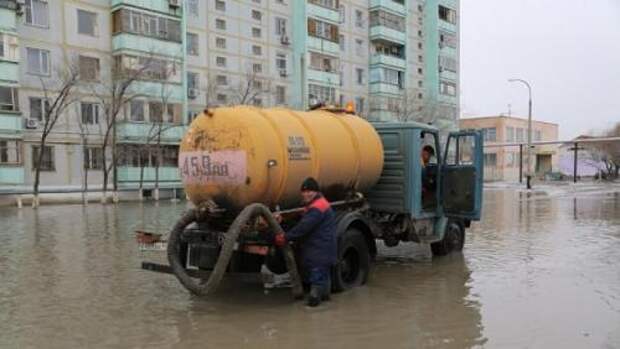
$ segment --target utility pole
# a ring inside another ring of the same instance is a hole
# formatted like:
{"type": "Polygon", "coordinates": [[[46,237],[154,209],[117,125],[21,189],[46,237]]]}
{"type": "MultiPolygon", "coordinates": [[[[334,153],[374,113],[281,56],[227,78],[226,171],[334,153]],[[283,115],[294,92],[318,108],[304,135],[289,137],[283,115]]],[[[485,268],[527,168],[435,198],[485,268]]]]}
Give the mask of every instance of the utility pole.
{"type": "Polygon", "coordinates": [[[532,160],[531,162],[532,152],[532,95],[531,88],[530,84],[526,81],[522,79],[509,79],[508,82],[519,82],[524,84],[528,89],[529,96],[528,107],[528,120],[527,143],[527,168],[526,175],[527,189],[531,189],[531,166],[532,160]]]}

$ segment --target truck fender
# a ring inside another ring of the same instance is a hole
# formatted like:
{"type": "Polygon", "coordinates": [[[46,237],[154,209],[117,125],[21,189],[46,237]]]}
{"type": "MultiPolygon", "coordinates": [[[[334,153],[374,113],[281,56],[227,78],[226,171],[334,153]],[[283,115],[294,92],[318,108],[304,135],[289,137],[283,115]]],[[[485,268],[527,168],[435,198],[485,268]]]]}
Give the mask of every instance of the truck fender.
{"type": "Polygon", "coordinates": [[[375,230],[372,222],[368,217],[357,211],[350,211],[337,214],[336,219],[336,233],[339,241],[346,231],[351,227],[355,228],[363,233],[370,253],[373,258],[377,255],[376,240],[376,234],[374,234],[375,230]]]}

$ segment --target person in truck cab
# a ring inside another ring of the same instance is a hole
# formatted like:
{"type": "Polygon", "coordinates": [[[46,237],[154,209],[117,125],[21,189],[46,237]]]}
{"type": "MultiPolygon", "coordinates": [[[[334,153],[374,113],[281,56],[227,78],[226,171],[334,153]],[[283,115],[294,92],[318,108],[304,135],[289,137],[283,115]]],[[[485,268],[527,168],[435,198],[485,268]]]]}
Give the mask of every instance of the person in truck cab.
{"type": "Polygon", "coordinates": [[[318,306],[322,300],[328,300],[331,290],[331,267],[337,262],[337,243],[335,214],[329,203],[320,192],[318,183],[314,178],[310,177],[304,180],[301,186],[301,194],[305,210],[302,218],[293,228],[286,232],[281,232],[275,235],[274,242],[276,246],[282,247],[289,241],[299,242],[301,246],[301,255],[305,281],[310,284],[310,292],[306,305],[313,307],[318,306]]]}
{"type": "Polygon", "coordinates": [[[435,175],[436,168],[430,168],[433,166],[429,166],[431,159],[435,156],[435,152],[434,148],[430,145],[426,145],[422,148],[421,157],[421,163],[422,167],[421,171],[422,183],[422,205],[423,209],[432,209],[435,204],[435,194],[436,190],[435,175]]]}

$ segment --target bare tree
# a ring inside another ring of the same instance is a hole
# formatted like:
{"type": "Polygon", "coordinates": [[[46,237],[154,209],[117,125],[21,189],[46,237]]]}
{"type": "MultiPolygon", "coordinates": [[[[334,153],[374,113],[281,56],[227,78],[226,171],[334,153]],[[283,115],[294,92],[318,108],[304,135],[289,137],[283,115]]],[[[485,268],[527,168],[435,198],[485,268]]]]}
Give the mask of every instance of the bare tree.
{"type": "Polygon", "coordinates": [[[396,116],[397,120],[403,122],[414,121],[429,124],[435,124],[442,115],[440,104],[434,99],[427,95],[420,99],[419,91],[414,89],[403,89],[399,97],[392,97],[395,99],[388,103],[387,109],[393,112],[396,116]]]}
{"type": "Polygon", "coordinates": [[[113,200],[118,201],[118,185],[116,175],[116,171],[118,163],[118,152],[116,144],[116,131],[120,116],[124,108],[134,99],[142,96],[131,88],[134,83],[142,78],[147,74],[153,60],[153,53],[150,53],[147,57],[141,58],[143,60],[136,66],[128,67],[124,67],[122,62],[115,61],[111,63],[111,79],[103,79],[99,82],[91,85],[92,94],[97,100],[102,110],[103,118],[103,124],[102,131],[103,135],[102,151],[103,155],[102,164],[103,185],[101,202],[106,204],[109,180],[112,173],[113,177],[113,200]],[[106,155],[110,149],[111,161],[109,161],[106,155]]]}
{"type": "MultiPolygon", "coordinates": [[[[76,103],[75,113],[76,117],[77,125],[78,125],[81,144],[82,150],[82,158],[86,160],[86,154],[88,150],[88,130],[86,126],[83,122],[81,113],[81,109],[80,105],[76,103]]],[[[88,164],[84,163],[82,167],[82,201],[83,205],[87,205],[88,201],[88,168],[89,170],[88,164]]]]}
{"type": "Polygon", "coordinates": [[[32,207],[36,208],[40,205],[39,198],[40,174],[46,154],[46,144],[48,137],[68,107],[75,102],[73,95],[74,89],[78,82],[79,76],[79,64],[75,59],[71,60],[66,59],[62,67],[57,68],[57,79],[51,81],[41,78],[40,83],[44,94],[41,109],[43,124],[36,151],[33,158],[36,159],[33,164],[35,173],[35,177],[33,187],[33,195],[32,207]]]}
{"type": "Polygon", "coordinates": [[[230,88],[229,91],[232,97],[231,102],[237,105],[254,105],[259,103],[263,97],[271,95],[271,82],[260,78],[256,72],[249,70],[240,80],[238,84],[230,88]]]}
{"type": "MultiPolygon", "coordinates": [[[[606,174],[607,178],[612,179],[616,179],[620,177],[620,141],[606,141],[608,142],[593,143],[592,147],[600,153],[600,159],[605,166],[606,174]]],[[[603,137],[620,137],[620,123],[616,123],[613,127],[604,132],[603,137]]]]}

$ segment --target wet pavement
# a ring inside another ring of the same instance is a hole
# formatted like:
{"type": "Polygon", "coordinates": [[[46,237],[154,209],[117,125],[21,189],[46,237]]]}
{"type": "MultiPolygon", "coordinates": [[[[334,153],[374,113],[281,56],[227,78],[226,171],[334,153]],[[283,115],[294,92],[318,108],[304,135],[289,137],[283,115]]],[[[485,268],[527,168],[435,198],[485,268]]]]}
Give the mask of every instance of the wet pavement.
{"type": "Polygon", "coordinates": [[[185,203],[91,205],[86,208],[78,205],[43,206],[37,212],[30,209],[0,208],[0,348],[151,347],[216,348],[220,347],[375,348],[473,347],[506,348],[620,348],[620,193],[608,190],[538,192],[531,195],[511,189],[486,189],[483,220],[468,230],[464,253],[433,260],[427,247],[409,244],[383,250],[366,286],[333,297],[332,301],[317,309],[308,309],[299,302],[292,302],[286,289],[265,294],[260,285],[227,280],[215,297],[205,300],[189,295],[173,277],[144,271],[139,268],[141,259],[150,253],[138,252],[133,231],[140,228],[165,231],[185,208],[185,203]]]}

